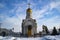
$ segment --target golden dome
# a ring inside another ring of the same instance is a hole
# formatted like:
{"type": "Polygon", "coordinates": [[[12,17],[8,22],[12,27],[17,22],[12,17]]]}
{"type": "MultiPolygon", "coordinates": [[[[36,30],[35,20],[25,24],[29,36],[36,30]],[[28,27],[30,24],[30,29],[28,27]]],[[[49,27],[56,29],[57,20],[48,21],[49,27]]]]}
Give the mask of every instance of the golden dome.
{"type": "Polygon", "coordinates": [[[32,11],[29,7],[27,10],[28,13],[32,13],[32,11]]]}

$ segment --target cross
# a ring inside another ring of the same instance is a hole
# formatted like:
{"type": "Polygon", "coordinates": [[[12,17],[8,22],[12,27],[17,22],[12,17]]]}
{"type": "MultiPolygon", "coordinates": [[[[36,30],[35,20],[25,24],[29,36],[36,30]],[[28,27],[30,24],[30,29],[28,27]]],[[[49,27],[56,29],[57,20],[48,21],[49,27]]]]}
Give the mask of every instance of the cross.
{"type": "Polygon", "coordinates": [[[27,0],[29,9],[30,7],[31,3],[30,5],[30,0],[27,0]]]}
{"type": "Polygon", "coordinates": [[[31,4],[29,3],[28,3],[28,4],[29,9],[31,4]]]}

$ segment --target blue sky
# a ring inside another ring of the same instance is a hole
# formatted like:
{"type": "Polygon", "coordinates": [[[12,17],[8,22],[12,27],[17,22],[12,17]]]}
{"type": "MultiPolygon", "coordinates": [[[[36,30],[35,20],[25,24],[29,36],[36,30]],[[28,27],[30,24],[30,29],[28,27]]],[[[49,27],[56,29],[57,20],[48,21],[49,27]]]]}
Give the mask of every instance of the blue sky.
{"type": "Polygon", "coordinates": [[[56,26],[56,28],[60,28],[60,0],[29,0],[31,1],[27,0],[0,0],[0,23],[2,23],[1,27],[4,28],[10,29],[14,28],[15,33],[16,32],[20,32],[19,31],[21,32],[21,23],[24,18],[25,20],[26,14],[26,9],[28,8],[27,3],[30,2],[31,4],[32,14],[32,18],[35,19],[36,19],[37,23],[38,28],[37,26],[37,28],[38,32],[42,30],[42,25],[46,25],[48,28],[49,29],[53,29],[54,26],[56,26]]]}

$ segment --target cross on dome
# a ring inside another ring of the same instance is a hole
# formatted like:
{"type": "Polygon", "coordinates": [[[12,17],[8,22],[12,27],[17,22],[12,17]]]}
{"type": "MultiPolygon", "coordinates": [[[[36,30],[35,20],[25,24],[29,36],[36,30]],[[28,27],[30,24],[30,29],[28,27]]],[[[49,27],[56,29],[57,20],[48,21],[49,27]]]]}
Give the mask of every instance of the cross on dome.
{"type": "Polygon", "coordinates": [[[31,4],[29,3],[28,3],[28,7],[29,9],[31,4]]]}

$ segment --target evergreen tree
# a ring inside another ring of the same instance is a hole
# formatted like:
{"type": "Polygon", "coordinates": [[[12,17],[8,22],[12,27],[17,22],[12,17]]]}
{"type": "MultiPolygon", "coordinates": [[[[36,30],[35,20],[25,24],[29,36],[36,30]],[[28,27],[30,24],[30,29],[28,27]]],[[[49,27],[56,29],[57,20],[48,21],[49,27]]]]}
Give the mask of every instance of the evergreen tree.
{"type": "Polygon", "coordinates": [[[49,31],[47,27],[48,26],[43,25],[43,33],[45,31],[47,35],[49,32],[49,31]]]}
{"type": "Polygon", "coordinates": [[[60,28],[58,29],[59,31],[59,35],[60,33],[60,28]]]}
{"type": "Polygon", "coordinates": [[[47,26],[46,27],[46,32],[48,35],[49,32],[47,26]]]}
{"type": "Polygon", "coordinates": [[[58,34],[57,31],[56,27],[54,27],[52,33],[52,35],[57,35],[58,34]]]}
{"type": "Polygon", "coordinates": [[[59,27],[59,31],[60,33],[60,29],[59,27]]]}

